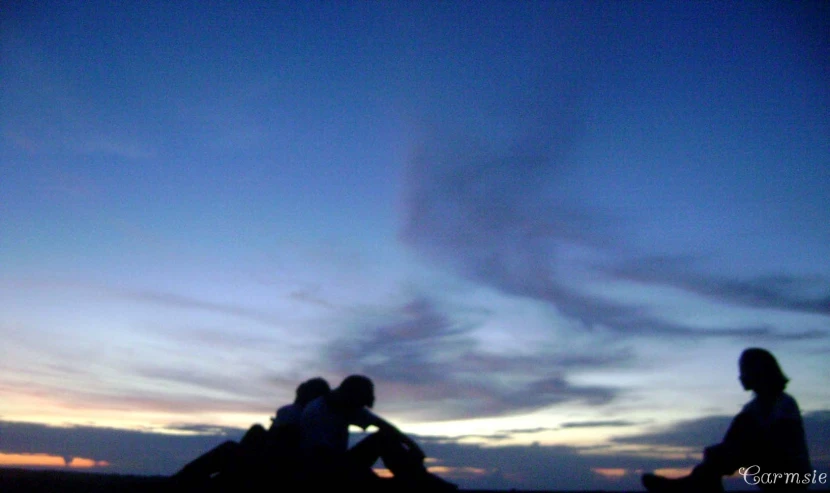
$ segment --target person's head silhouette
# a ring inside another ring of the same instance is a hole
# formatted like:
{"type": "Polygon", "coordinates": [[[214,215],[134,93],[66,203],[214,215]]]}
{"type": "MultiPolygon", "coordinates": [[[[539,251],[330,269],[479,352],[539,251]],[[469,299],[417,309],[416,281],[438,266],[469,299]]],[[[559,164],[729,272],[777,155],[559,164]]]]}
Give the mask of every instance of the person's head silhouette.
{"type": "Polygon", "coordinates": [[[770,396],[780,394],[786,387],[788,379],[782,371],[776,359],[769,351],[759,348],[747,348],[741,355],[739,361],[740,380],[745,390],[753,390],[757,395],[770,396]]]}
{"type": "Polygon", "coordinates": [[[336,391],[344,404],[349,407],[356,408],[364,407],[371,408],[375,400],[373,383],[368,377],[361,375],[350,375],[344,379],[336,391]]]}
{"type": "Polygon", "coordinates": [[[330,391],[330,387],[328,383],[324,378],[316,377],[308,380],[299,385],[296,390],[295,404],[303,407],[310,402],[318,397],[328,394],[330,391]]]}

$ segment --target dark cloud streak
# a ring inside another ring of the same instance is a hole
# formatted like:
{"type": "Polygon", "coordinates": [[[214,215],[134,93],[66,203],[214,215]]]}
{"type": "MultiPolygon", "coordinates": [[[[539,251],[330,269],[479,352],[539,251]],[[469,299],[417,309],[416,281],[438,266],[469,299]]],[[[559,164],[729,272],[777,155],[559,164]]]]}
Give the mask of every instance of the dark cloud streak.
{"type": "Polygon", "coordinates": [[[569,373],[579,369],[609,367],[624,364],[631,357],[627,352],[594,348],[591,354],[541,348],[533,354],[498,354],[479,347],[467,328],[444,316],[435,305],[424,299],[418,299],[404,306],[385,323],[330,344],[323,358],[333,366],[332,371],[340,373],[364,373],[374,378],[381,389],[379,395],[400,393],[402,413],[442,419],[505,415],[568,402],[581,402],[592,405],[609,403],[616,395],[614,388],[572,384],[568,378],[569,373]]]}
{"type": "Polygon", "coordinates": [[[638,423],[626,420],[606,420],[604,421],[595,421],[573,422],[562,423],[560,428],[586,428],[609,427],[625,427],[637,425],[638,423]]]}
{"type": "Polygon", "coordinates": [[[747,279],[732,279],[711,275],[704,275],[697,269],[693,260],[688,258],[650,257],[628,262],[610,271],[614,276],[637,281],[665,284],[708,297],[743,306],[778,309],[796,312],[830,315],[830,280],[815,276],[772,275],[747,279]]]}
{"type": "MultiPolygon", "coordinates": [[[[444,136],[427,138],[411,157],[405,177],[402,241],[426,258],[470,280],[498,289],[506,293],[537,300],[555,307],[563,315],[580,323],[586,330],[608,330],[621,335],[679,337],[722,337],[776,340],[783,337],[804,339],[826,337],[826,330],[810,330],[796,334],[780,333],[771,327],[740,327],[704,328],[670,321],[651,312],[647,304],[637,305],[581,292],[567,272],[574,268],[566,253],[574,247],[608,256],[624,252],[614,239],[618,229],[611,226],[614,221],[597,210],[581,209],[555,197],[554,189],[563,185],[562,171],[568,167],[571,147],[578,138],[579,126],[561,126],[552,122],[541,132],[533,133],[535,139],[520,137],[502,148],[481,145],[444,136]]],[[[785,276],[762,278],[747,281],[704,276],[694,271],[682,271],[663,259],[648,259],[619,266],[586,263],[575,267],[616,280],[632,280],[677,287],[733,304],[761,308],[777,308],[804,313],[830,314],[830,287],[826,281],[785,276]]],[[[578,121],[579,106],[564,100],[540,110],[554,113],[561,108],[578,121]]]]}
{"type": "Polygon", "coordinates": [[[181,309],[205,311],[217,314],[245,319],[264,325],[284,328],[280,319],[273,315],[257,310],[233,304],[201,300],[186,296],[169,293],[141,290],[111,289],[111,293],[137,301],[157,304],[181,309]]]}

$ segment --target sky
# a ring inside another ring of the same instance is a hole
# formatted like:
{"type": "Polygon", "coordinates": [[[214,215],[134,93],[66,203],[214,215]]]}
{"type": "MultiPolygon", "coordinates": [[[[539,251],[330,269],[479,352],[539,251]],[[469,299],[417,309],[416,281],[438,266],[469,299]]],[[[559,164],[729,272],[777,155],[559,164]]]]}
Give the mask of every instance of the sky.
{"type": "Polygon", "coordinates": [[[534,489],[632,489],[643,471],[679,472],[696,464],[703,446],[717,442],[733,417],[751,397],[737,382],[737,359],[744,347],[767,347],[780,361],[804,417],[814,468],[830,473],[830,107],[830,9],[826,2],[118,2],[9,2],[0,13],[0,464],[170,475],[200,453],[273,414],[305,379],[321,375],[335,385],[348,374],[366,374],[376,383],[376,411],[422,442],[433,471],[466,487],[534,489]]]}

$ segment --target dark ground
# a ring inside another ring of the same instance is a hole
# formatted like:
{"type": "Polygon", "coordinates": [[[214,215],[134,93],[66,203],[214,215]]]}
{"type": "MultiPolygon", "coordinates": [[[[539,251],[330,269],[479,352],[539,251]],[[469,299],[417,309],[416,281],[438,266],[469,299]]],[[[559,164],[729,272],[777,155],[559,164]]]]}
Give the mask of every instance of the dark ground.
{"type": "MultiPolygon", "coordinates": [[[[42,470],[31,470],[15,468],[0,468],[0,493],[51,493],[55,492],[68,493],[102,493],[107,492],[130,493],[181,493],[181,489],[175,487],[165,476],[137,476],[95,473],[42,470]]],[[[296,490],[288,485],[279,485],[290,487],[269,488],[269,491],[289,491],[296,490]]],[[[466,493],[490,493],[485,490],[460,490],[466,493]]],[[[810,492],[830,492],[830,489],[809,489],[810,492]]],[[[595,491],[583,491],[582,493],[604,493],[595,491]]],[[[238,488],[230,491],[246,491],[238,488]]],[[[567,493],[565,492],[546,492],[550,493],[567,493]]]]}
{"type": "Polygon", "coordinates": [[[133,476],[59,471],[0,468],[0,492],[5,493],[31,492],[36,493],[47,492],[86,493],[121,492],[128,493],[169,491],[164,487],[167,483],[166,478],[162,477],[142,476],[133,476]]]}
{"type": "MultiPolygon", "coordinates": [[[[43,470],[32,470],[13,468],[0,468],[0,493],[51,493],[55,492],[68,493],[100,493],[107,492],[130,493],[148,492],[153,493],[178,493],[176,488],[170,484],[167,477],[159,476],[135,476],[93,473],[43,470]]],[[[467,493],[486,493],[482,490],[461,490],[467,493]]],[[[273,488],[280,491],[290,491],[295,488],[273,488]]]]}

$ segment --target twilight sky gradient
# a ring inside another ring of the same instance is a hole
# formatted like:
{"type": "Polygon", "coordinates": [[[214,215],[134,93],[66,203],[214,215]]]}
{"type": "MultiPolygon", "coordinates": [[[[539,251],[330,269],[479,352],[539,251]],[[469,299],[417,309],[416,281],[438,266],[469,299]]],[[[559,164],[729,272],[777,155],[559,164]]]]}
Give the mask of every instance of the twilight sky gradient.
{"type": "Polygon", "coordinates": [[[521,488],[631,488],[642,468],[690,466],[706,440],[716,440],[749,396],[737,382],[737,357],[745,346],[764,346],[778,356],[807,421],[815,467],[830,473],[830,140],[830,13],[827,2],[120,2],[10,2],[0,14],[0,464],[24,463],[36,454],[85,459],[105,471],[169,474],[198,453],[288,402],[298,381],[321,374],[335,384],[349,373],[366,373],[377,382],[377,411],[423,439],[438,471],[466,486],[521,488]]]}

